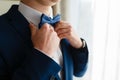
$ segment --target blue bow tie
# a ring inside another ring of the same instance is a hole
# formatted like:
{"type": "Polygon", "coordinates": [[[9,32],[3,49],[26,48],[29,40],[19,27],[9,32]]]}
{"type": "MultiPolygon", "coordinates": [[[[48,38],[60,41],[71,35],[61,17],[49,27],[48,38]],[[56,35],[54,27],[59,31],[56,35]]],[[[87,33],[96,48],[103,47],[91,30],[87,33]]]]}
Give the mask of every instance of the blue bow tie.
{"type": "Polygon", "coordinates": [[[47,23],[53,26],[53,28],[55,24],[60,21],[60,15],[59,14],[53,17],[53,20],[52,18],[47,16],[44,14],[42,14],[40,23],[39,24],[39,28],[41,28],[41,26],[45,23],[47,23]]]}

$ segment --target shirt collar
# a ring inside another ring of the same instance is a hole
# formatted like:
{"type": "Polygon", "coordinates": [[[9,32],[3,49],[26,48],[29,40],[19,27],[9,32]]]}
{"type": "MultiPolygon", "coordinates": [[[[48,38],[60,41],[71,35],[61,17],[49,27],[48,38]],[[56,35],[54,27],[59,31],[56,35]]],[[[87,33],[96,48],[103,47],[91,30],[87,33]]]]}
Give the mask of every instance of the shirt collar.
{"type": "MultiPolygon", "coordinates": [[[[37,27],[40,22],[40,19],[43,13],[32,8],[28,6],[21,2],[20,3],[18,9],[23,16],[29,21],[27,22],[31,22],[34,23],[37,27]]],[[[51,7],[51,11],[50,14],[51,12],[50,17],[54,17],[53,16],[52,8],[51,7]]]]}

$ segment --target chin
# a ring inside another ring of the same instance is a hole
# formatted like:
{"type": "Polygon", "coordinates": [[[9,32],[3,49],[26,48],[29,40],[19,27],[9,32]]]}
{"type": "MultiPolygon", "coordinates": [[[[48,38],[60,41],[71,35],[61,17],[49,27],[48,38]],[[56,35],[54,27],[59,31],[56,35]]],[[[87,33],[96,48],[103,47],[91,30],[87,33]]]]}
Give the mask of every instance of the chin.
{"type": "Polygon", "coordinates": [[[61,1],[62,0],[35,0],[38,2],[43,5],[48,6],[53,6],[57,3],[61,1]]]}
{"type": "Polygon", "coordinates": [[[56,3],[62,0],[51,0],[51,2],[56,3]]]}
{"type": "Polygon", "coordinates": [[[53,6],[57,3],[61,1],[62,0],[49,0],[54,4],[50,5],[53,6]]]}

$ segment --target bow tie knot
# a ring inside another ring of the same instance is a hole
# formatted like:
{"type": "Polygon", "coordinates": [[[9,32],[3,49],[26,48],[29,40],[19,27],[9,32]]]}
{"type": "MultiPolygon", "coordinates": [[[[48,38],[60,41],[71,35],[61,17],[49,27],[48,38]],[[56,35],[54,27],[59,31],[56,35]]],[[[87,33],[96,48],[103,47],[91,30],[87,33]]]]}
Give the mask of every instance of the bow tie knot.
{"type": "Polygon", "coordinates": [[[45,23],[47,23],[53,26],[53,28],[55,24],[60,21],[60,15],[59,14],[53,17],[54,18],[49,17],[44,14],[42,14],[40,23],[39,24],[39,28],[45,23]]]}

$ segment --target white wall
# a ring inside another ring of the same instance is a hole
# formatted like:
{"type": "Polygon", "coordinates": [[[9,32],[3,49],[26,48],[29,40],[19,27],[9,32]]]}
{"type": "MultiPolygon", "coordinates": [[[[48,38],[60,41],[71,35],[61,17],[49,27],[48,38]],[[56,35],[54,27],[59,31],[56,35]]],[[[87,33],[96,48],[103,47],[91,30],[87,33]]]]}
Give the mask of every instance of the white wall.
{"type": "Polygon", "coordinates": [[[20,2],[16,0],[17,1],[13,0],[0,0],[0,15],[3,14],[8,11],[12,4],[18,4],[20,2]]]}

